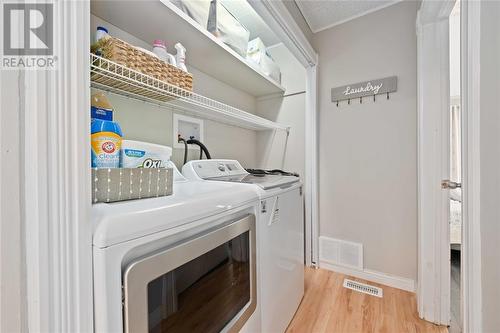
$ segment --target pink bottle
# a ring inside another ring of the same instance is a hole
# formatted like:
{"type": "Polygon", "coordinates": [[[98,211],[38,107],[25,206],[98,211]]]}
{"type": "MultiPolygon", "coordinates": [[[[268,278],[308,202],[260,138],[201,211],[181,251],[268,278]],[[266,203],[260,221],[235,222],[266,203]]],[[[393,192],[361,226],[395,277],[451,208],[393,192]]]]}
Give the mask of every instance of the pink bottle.
{"type": "Polygon", "coordinates": [[[156,39],[158,40],[154,40],[153,45],[153,53],[156,55],[162,60],[174,66],[176,66],[176,64],[175,57],[167,52],[166,43],[162,40],[156,39]]]}

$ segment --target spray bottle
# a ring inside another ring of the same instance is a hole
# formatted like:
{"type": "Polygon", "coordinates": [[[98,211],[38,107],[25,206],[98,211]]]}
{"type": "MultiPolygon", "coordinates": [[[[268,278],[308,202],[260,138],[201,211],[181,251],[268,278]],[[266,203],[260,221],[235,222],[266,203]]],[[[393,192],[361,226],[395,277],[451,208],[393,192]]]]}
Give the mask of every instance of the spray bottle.
{"type": "Polygon", "coordinates": [[[186,50],[182,44],[181,43],[177,43],[176,42],[175,47],[177,51],[176,56],[177,67],[182,70],[186,72],[188,72],[185,63],[185,58],[186,50]]]}
{"type": "Polygon", "coordinates": [[[166,47],[166,43],[162,40],[154,40],[153,45],[153,53],[156,55],[163,61],[174,66],[176,66],[176,62],[175,58],[172,54],[168,53],[166,47]]]}
{"type": "Polygon", "coordinates": [[[110,35],[108,35],[108,31],[106,28],[102,26],[98,26],[96,30],[95,39],[95,43],[97,43],[100,39],[105,38],[106,38],[110,35]]]}

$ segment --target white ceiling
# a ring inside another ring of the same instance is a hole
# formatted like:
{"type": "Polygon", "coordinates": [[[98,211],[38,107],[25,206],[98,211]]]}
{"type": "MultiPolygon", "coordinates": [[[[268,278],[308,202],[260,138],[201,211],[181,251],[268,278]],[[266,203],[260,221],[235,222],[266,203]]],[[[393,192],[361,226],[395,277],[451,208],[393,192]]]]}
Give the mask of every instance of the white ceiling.
{"type": "Polygon", "coordinates": [[[295,0],[305,19],[312,31],[315,33],[356,18],[386,7],[401,1],[402,0],[295,0]]]}

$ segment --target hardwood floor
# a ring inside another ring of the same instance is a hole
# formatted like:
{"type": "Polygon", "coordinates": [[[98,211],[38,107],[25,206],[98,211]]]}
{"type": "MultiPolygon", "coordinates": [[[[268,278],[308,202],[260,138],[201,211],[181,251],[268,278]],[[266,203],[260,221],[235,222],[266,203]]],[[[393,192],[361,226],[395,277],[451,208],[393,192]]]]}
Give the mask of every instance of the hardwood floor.
{"type": "MultiPolygon", "coordinates": [[[[305,295],[299,308],[288,328],[286,333],[331,333],[386,332],[390,333],[415,332],[428,332],[447,333],[448,329],[443,326],[438,326],[420,319],[417,313],[415,294],[397,289],[370,282],[366,283],[383,288],[383,299],[350,290],[343,287],[343,282],[345,275],[321,269],[306,268],[305,277],[306,275],[305,295]]],[[[367,282],[360,279],[349,277],[351,279],[362,282],[367,282]]]]}

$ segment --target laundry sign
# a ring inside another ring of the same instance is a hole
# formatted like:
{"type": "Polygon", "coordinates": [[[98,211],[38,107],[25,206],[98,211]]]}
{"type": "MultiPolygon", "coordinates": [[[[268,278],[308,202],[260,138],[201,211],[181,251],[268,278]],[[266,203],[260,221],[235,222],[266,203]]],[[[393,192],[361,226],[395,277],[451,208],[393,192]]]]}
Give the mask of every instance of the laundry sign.
{"type": "Polygon", "coordinates": [[[397,90],[397,77],[395,76],[385,78],[362,82],[343,86],[334,88],[331,88],[332,102],[336,102],[344,100],[348,100],[370,96],[394,92],[397,90]]]}

